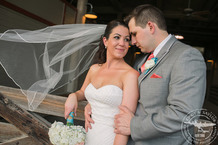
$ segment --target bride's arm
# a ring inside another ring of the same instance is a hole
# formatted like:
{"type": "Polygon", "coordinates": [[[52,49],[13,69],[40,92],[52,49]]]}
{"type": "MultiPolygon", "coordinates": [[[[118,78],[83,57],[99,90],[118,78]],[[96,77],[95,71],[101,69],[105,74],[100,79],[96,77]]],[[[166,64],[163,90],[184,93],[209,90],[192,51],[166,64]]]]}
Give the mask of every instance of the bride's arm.
{"type": "MultiPolygon", "coordinates": [[[[124,74],[123,81],[123,97],[121,105],[124,106],[126,106],[131,112],[135,113],[139,96],[138,87],[138,79],[139,73],[136,71],[134,70],[130,70],[125,76],[124,74]]],[[[114,142],[114,145],[126,145],[128,141],[128,137],[130,136],[120,135],[122,134],[116,134],[114,142]]],[[[122,114],[122,111],[120,111],[120,114],[122,114]]]]}
{"type": "Polygon", "coordinates": [[[73,111],[75,114],[76,116],[76,113],[78,105],[78,101],[80,101],[85,100],[85,96],[84,93],[85,89],[90,82],[90,79],[92,75],[92,70],[93,72],[92,67],[93,67],[92,65],[88,72],[84,82],[80,90],[77,91],[73,93],[69,94],[69,95],[65,103],[65,120],[68,117],[69,113],[73,111]]]}

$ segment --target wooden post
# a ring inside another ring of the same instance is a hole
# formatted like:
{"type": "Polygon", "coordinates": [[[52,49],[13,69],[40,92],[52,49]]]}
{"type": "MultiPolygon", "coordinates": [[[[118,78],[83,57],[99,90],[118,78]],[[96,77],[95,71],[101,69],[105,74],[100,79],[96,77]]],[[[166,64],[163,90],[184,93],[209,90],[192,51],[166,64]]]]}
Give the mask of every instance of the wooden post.
{"type": "Polygon", "coordinates": [[[84,21],[83,18],[84,20],[83,16],[85,15],[87,7],[86,5],[88,1],[89,0],[78,0],[77,3],[77,10],[78,10],[76,23],[80,24],[85,22],[84,21]]]}
{"type": "Polygon", "coordinates": [[[4,96],[0,93],[0,115],[6,120],[15,126],[20,130],[25,133],[31,138],[40,144],[46,144],[44,145],[51,144],[49,138],[48,134],[49,126],[46,125],[33,115],[12,102],[11,100],[4,96]]]}

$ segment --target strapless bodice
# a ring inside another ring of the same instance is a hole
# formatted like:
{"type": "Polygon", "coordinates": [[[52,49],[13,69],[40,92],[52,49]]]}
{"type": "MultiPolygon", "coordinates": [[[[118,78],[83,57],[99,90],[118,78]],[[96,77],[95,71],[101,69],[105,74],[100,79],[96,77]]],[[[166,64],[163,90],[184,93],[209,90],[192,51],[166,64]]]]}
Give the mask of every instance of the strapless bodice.
{"type": "Polygon", "coordinates": [[[102,87],[98,88],[95,88],[91,83],[86,87],[85,92],[85,96],[89,103],[90,103],[92,110],[92,119],[93,119],[95,123],[91,124],[92,128],[93,129],[88,129],[88,131],[86,135],[86,140],[85,145],[113,145],[114,139],[116,134],[114,132],[114,126],[113,128],[114,122],[114,116],[119,113],[119,108],[117,107],[121,104],[122,100],[123,92],[118,86],[112,85],[106,85],[102,87]]]}
{"type": "Polygon", "coordinates": [[[122,100],[123,92],[118,86],[114,85],[106,85],[102,87],[98,88],[95,88],[91,83],[86,87],[85,92],[85,96],[86,98],[90,104],[92,109],[92,119],[96,122],[107,125],[112,126],[113,126],[114,122],[114,116],[119,113],[119,108],[117,107],[121,104],[122,100]]]}

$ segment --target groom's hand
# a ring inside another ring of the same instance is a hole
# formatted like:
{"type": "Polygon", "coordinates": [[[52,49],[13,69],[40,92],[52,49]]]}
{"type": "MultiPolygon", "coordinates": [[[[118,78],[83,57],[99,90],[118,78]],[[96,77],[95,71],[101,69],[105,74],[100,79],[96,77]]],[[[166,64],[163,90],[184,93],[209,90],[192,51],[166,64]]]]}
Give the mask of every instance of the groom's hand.
{"type": "Polygon", "coordinates": [[[91,117],[92,112],[91,111],[91,105],[88,103],[85,107],[84,111],[85,121],[85,128],[86,132],[88,132],[88,128],[90,128],[91,130],[92,126],[91,128],[91,123],[95,124],[94,123],[94,122],[91,117]]]}
{"type": "Polygon", "coordinates": [[[114,119],[115,127],[114,125],[115,129],[114,132],[118,134],[126,135],[130,135],[131,131],[130,128],[130,124],[131,120],[134,115],[126,106],[119,106],[120,110],[120,114],[116,115],[115,116],[115,121],[114,119]]]}

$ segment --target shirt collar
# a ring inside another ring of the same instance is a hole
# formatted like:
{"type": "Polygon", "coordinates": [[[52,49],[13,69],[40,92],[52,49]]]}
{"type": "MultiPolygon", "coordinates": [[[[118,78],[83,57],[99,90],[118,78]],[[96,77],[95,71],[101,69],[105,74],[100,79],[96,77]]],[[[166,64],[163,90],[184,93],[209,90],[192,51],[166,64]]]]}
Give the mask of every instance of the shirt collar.
{"type": "Polygon", "coordinates": [[[162,48],[171,37],[173,35],[169,34],[156,48],[153,53],[154,55],[154,57],[156,57],[158,53],[159,53],[162,48]]]}

